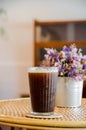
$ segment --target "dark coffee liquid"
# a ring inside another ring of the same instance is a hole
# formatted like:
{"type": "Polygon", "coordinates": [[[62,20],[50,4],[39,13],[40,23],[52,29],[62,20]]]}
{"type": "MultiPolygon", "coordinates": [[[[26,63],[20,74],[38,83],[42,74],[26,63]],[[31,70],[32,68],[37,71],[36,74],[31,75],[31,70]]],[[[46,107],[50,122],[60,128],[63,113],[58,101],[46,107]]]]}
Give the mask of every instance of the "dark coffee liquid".
{"type": "Polygon", "coordinates": [[[46,112],[52,112],[54,111],[55,101],[56,92],[57,80],[57,73],[55,72],[51,72],[47,73],[49,72],[35,73],[37,72],[33,73],[34,72],[30,73],[32,72],[28,73],[30,85],[31,100],[32,104],[32,110],[35,112],[43,113],[46,112]]]}

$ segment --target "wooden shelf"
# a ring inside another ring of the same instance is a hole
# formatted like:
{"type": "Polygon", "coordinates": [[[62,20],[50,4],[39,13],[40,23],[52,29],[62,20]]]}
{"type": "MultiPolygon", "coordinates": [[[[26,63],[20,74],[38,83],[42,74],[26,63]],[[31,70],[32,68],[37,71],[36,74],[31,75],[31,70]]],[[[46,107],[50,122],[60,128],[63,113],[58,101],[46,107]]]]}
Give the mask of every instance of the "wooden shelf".
{"type": "Polygon", "coordinates": [[[68,44],[74,43],[80,48],[84,48],[85,50],[86,46],[86,20],[75,21],[75,20],[73,21],[34,21],[34,66],[38,66],[40,62],[40,60],[41,52],[40,54],[41,49],[48,48],[61,48],[65,45],[70,45],[68,44]],[[55,34],[58,33],[58,35],[55,34]]]}

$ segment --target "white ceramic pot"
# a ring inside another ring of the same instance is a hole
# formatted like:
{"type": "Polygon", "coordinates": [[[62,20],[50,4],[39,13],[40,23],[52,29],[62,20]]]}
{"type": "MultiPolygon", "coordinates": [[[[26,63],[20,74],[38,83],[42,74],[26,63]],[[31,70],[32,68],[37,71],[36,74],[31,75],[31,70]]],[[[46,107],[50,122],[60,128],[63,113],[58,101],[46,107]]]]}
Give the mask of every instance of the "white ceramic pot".
{"type": "Polygon", "coordinates": [[[77,107],[81,106],[82,95],[83,85],[83,80],[79,81],[74,80],[73,78],[63,77],[58,77],[57,94],[56,92],[56,106],[63,107],[77,107]]]}

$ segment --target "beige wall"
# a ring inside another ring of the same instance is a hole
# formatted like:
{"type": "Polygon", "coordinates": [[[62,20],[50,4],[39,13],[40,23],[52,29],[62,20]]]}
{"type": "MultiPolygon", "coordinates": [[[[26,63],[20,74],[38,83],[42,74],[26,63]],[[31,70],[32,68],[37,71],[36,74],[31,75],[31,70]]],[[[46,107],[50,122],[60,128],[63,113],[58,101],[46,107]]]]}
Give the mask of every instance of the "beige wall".
{"type": "Polygon", "coordinates": [[[26,23],[27,24],[22,24],[16,23],[18,24],[9,24],[7,27],[8,32],[7,35],[7,39],[0,40],[0,97],[1,99],[6,98],[13,98],[18,97],[22,94],[25,93],[29,93],[28,80],[27,73],[27,69],[28,67],[33,65],[33,41],[31,40],[33,35],[31,35],[33,30],[31,26],[33,26],[26,23]]]}
{"type": "Polygon", "coordinates": [[[0,0],[0,7],[6,9],[7,13],[7,20],[5,23],[7,34],[5,39],[0,38],[0,99],[13,98],[21,97],[20,96],[21,94],[26,93],[26,94],[29,93],[29,89],[27,73],[27,69],[29,66],[33,66],[33,23],[34,19],[41,20],[82,20],[80,19],[86,20],[86,1],[84,0],[4,0],[0,0]]]}

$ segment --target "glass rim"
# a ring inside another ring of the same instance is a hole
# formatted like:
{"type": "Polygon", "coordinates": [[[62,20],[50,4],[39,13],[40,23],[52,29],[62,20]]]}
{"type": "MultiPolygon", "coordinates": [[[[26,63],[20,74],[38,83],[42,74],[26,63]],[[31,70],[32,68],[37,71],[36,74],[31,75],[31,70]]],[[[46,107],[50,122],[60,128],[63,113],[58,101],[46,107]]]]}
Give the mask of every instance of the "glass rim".
{"type": "Polygon", "coordinates": [[[34,67],[28,67],[27,72],[35,72],[39,73],[52,72],[57,72],[58,74],[58,68],[56,67],[38,67],[32,66],[34,67]]]}

